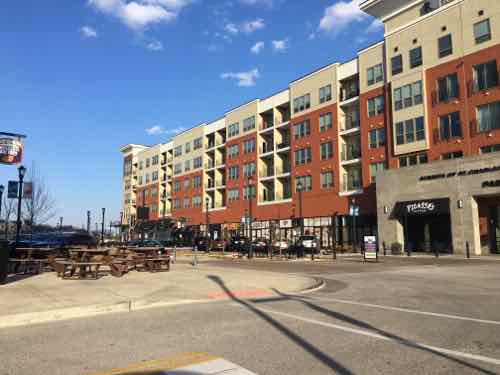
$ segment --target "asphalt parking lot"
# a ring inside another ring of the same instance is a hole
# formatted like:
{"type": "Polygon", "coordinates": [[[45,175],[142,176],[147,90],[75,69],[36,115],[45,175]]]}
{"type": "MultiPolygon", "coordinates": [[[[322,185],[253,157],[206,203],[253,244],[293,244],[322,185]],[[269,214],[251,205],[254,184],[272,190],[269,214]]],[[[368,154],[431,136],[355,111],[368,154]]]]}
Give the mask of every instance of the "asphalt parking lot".
{"type": "MultiPolygon", "coordinates": [[[[275,296],[252,300],[242,299],[228,292],[229,298],[223,301],[159,308],[125,314],[115,314],[0,330],[0,374],[85,374],[124,366],[130,363],[156,359],[188,352],[204,352],[230,360],[258,374],[500,374],[500,262],[419,258],[410,259],[390,258],[378,264],[364,264],[354,259],[327,263],[208,260],[201,263],[201,268],[215,263],[219,266],[306,275],[325,281],[325,287],[312,293],[288,295],[277,290],[275,296]]],[[[224,280],[216,275],[208,275],[206,281],[227,292],[224,280]]]]}

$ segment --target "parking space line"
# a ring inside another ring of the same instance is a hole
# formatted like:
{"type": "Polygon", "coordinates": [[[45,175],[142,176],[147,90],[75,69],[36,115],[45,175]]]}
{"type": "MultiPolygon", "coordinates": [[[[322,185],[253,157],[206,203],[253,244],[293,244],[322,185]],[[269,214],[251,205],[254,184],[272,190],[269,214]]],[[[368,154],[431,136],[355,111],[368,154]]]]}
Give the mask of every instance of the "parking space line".
{"type": "Polygon", "coordinates": [[[391,342],[399,345],[403,345],[417,349],[423,349],[432,351],[446,355],[473,360],[495,365],[500,366],[500,359],[493,358],[480,355],[462,352],[415,342],[408,340],[395,338],[372,332],[366,330],[358,329],[321,321],[287,313],[258,307],[259,310],[266,313],[304,322],[307,323],[321,326],[368,337],[380,340],[391,342]]]}
{"type": "Polygon", "coordinates": [[[291,295],[295,299],[299,300],[301,299],[305,301],[309,300],[313,300],[345,304],[386,310],[393,311],[409,313],[413,314],[444,318],[457,320],[474,322],[483,324],[496,325],[500,326],[500,321],[495,321],[462,316],[449,314],[437,313],[397,307],[374,304],[364,303],[355,301],[330,298],[319,297],[313,296],[307,297],[291,295]]]}

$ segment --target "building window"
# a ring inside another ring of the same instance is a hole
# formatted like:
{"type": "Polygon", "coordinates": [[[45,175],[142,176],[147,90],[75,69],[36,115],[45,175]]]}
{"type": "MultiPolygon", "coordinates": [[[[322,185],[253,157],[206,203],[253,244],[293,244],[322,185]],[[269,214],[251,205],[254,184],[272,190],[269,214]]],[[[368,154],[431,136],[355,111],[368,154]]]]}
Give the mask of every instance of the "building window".
{"type": "Polygon", "coordinates": [[[368,99],[368,117],[373,117],[384,113],[384,98],[382,95],[374,98],[368,99]]]}
{"type": "Polygon", "coordinates": [[[182,155],[182,146],[177,146],[176,148],[175,146],[174,153],[174,157],[178,157],[182,155]]]}
{"type": "Polygon", "coordinates": [[[398,145],[412,143],[418,141],[424,140],[425,138],[424,117],[418,117],[418,118],[396,123],[396,144],[398,145]]]}
{"type": "Polygon", "coordinates": [[[379,129],[375,129],[370,131],[369,134],[369,145],[370,149],[374,149],[385,146],[386,140],[386,135],[385,128],[381,128],[379,129]]]}
{"type": "Polygon", "coordinates": [[[320,133],[328,130],[332,128],[332,122],[333,116],[332,118],[332,113],[326,113],[328,114],[320,115],[319,120],[320,133]]]}
{"type": "Polygon", "coordinates": [[[150,176],[148,172],[145,176],[145,182],[147,185],[150,181],[150,176]]]}
{"type": "Polygon", "coordinates": [[[481,64],[476,65],[473,67],[474,73],[474,90],[475,92],[489,89],[498,85],[498,73],[496,60],[494,60],[489,62],[481,64]]]}
{"type": "Polygon", "coordinates": [[[481,106],[477,106],[477,112],[478,132],[484,132],[489,131],[500,128],[500,102],[491,103],[481,106]]]}
{"type": "Polygon", "coordinates": [[[438,81],[438,96],[439,102],[445,102],[455,98],[459,98],[459,88],[458,77],[457,73],[454,73],[441,78],[438,81]]]}
{"type": "Polygon", "coordinates": [[[202,148],[202,142],[203,144],[202,137],[198,137],[200,138],[196,138],[193,142],[193,149],[196,150],[202,148]]]}
{"type": "Polygon", "coordinates": [[[191,166],[191,162],[190,160],[186,160],[184,164],[184,168],[185,172],[190,171],[191,167],[189,166],[191,166]]]}
{"type": "Polygon", "coordinates": [[[185,179],[183,185],[184,185],[184,189],[186,190],[190,188],[191,184],[191,180],[189,179],[185,179]]]}
{"type": "Polygon", "coordinates": [[[229,146],[228,151],[228,157],[231,158],[235,157],[239,155],[239,144],[236,144],[229,146]]]}
{"type": "Polygon", "coordinates": [[[243,131],[245,132],[255,129],[255,116],[253,116],[248,118],[243,121],[243,131]]]}
{"type": "Polygon", "coordinates": [[[328,85],[321,88],[320,88],[319,92],[320,104],[324,103],[331,100],[332,98],[332,92],[331,85],[328,85]]]}
{"type": "Polygon", "coordinates": [[[239,177],[239,166],[237,165],[235,166],[231,166],[229,169],[229,179],[232,180],[237,180],[239,177]]]}
{"type": "Polygon", "coordinates": [[[295,152],[295,165],[297,165],[297,166],[306,164],[311,163],[312,158],[312,154],[310,146],[306,148],[300,149],[296,151],[295,152]]]}
{"type": "Polygon", "coordinates": [[[253,161],[252,163],[248,163],[243,165],[243,173],[245,177],[250,177],[254,175],[256,171],[256,165],[253,161]]]}
{"type": "Polygon", "coordinates": [[[399,165],[401,168],[404,167],[408,167],[420,164],[427,164],[428,160],[427,153],[418,153],[420,154],[415,154],[411,155],[403,156],[399,158],[399,165]]]}
{"type": "Polygon", "coordinates": [[[182,173],[182,163],[178,163],[174,165],[174,174],[178,174],[182,173]]]}
{"type": "Polygon", "coordinates": [[[256,141],[255,139],[251,139],[249,140],[245,140],[243,143],[243,152],[246,154],[255,152],[256,145],[256,141]]]}
{"type": "Polygon", "coordinates": [[[256,186],[254,185],[247,185],[249,186],[245,186],[243,189],[244,200],[248,200],[250,198],[255,198],[256,196],[256,186]]]}
{"type": "Polygon", "coordinates": [[[320,150],[321,160],[327,160],[332,158],[333,156],[333,145],[331,141],[323,143],[321,143],[320,148],[320,150]]]}
{"type": "Polygon", "coordinates": [[[239,123],[234,123],[230,125],[229,124],[228,131],[228,138],[234,137],[238,135],[239,135],[239,123]]]}
{"type": "Polygon", "coordinates": [[[149,168],[150,166],[150,160],[148,157],[146,160],[146,168],[149,168]]]}
{"type": "Polygon", "coordinates": [[[410,68],[414,68],[422,65],[423,60],[422,59],[422,48],[420,47],[418,47],[413,49],[409,51],[410,64],[410,68]]]}
{"type": "Polygon", "coordinates": [[[189,208],[190,206],[190,202],[191,202],[190,198],[184,198],[183,203],[183,207],[185,208],[189,208]]]}
{"type": "Polygon", "coordinates": [[[158,171],[153,171],[152,174],[152,180],[153,182],[158,181],[158,171]]]}
{"type": "Polygon", "coordinates": [[[324,189],[328,189],[333,187],[334,186],[333,177],[333,172],[331,171],[327,171],[329,172],[322,172],[321,175],[321,188],[324,189]]]}
{"type": "Polygon", "coordinates": [[[370,166],[370,179],[371,183],[375,183],[376,181],[376,177],[378,173],[386,169],[387,169],[387,163],[385,162],[378,162],[376,163],[371,163],[370,166]]]}
{"type": "Polygon", "coordinates": [[[180,199],[176,198],[178,199],[174,199],[173,204],[173,208],[176,209],[180,209],[181,207],[181,203],[180,199]]]}
{"type": "Polygon", "coordinates": [[[438,39],[438,46],[439,58],[442,58],[452,54],[453,52],[452,42],[452,38],[451,34],[449,34],[438,39]]]}
{"type": "Polygon", "coordinates": [[[158,165],[159,163],[159,157],[160,156],[156,155],[152,157],[152,165],[158,165]]]}
{"type": "Polygon", "coordinates": [[[174,186],[173,188],[174,192],[180,192],[181,190],[181,185],[180,181],[176,181],[174,182],[174,186]]]}
{"type": "Polygon", "coordinates": [[[202,166],[202,158],[201,156],[199,157],[195,157],[197,158],[193,159],[193,167],[194,169],[201,168],[202,166]]]}
{"type": "Polygon", "coordinates": [[[200,196],[194,196],[192,199],[192,206],[195,208],[200,208],[201,206],[202,200],[200,196]]]}
{"type": "Polygon", "coordinates": [[[460,119],[460,112],[454,112],[440,117],[440,126],[439,130],[440,134],[440,140],[447,140],[451,138],[457,137],[461,137],[462,135],[460,119]]]}
{"type": "Polygon", "coordinates": [[[188,141],[185,145],[185,152],[186,154],[190,152],[191,150],[191,143],[189,142],[188,141]]]}
{"type": "Polygon", "coordinates": [[[383,80],[383,66],[384,65],[381,64],[374,66],[367,69],[367,85],[369,86],[374,84],[383,80]]]}
{"type": "Polygon", "coordinates": [[[141,185],[143,184],[143,177],[141,174],[138,178],[138,184],[141,185]]]}
{"type": "Polygon", "coordinates": [[[230,189],[228,192],[228,198],[229,202],[233,202],[239,200],[239,189],[230,189]]]}
{"type": "Polygon", "coordinates": [[[491,39],[491,31],[489,18],[480,22],[474,24],[474,36],[476,44],[478,44],[482,43],[491,39]]]}
{"type": "Polygon", "coordinates": [[[299,139],[310,135],[310,120],[306,120],[302,122],[294,125],[294,133],[295,139],[299,139]]]}
{"type": "Polygon", "coordinates": [[[454,151],[456,152],[451,152],[443,154],[441,157],[442,160],[448,160],[452,159],[461,158],[463,157],[463,152],[461,151],[454,151]]]}
{"type": "Polygon", "coordinates": [[[312,176],[308,175],[304,176],[297,176],[295,179],[296,184],[295,185],[296,192],[300,192],[299,191],[298,187],[300,182],[302,188],[302,192],[308,192],[312,191],[312,176]]]}
{"type": "Polygon", "coordinates": [[[143,168],[143,161],[140,161],[139,164],[139,170],[142,170],[143,168]]]}
{"type": "Polygon", "coordinates": [[[416,105],[421,104],[423,100],[422,91],[422,81],[417,81],[417,82],[403,86],[394,90],[394,107],[395,111],[396,111],[416,105]]]}
{"type": "Polygon", "coordinates": [[[307,94],[302,96],[295,99],[294,102],[294,113],[296,113],[304,111],[310,108],[310,94],[307,94]]]}
{"type": "Polygon", "coordinates": [[[402,72],[403,70],[403,66],[402,55],[398,55],[394,57],[392,57],[391,61],[392,75],[396,75],[402,72]]]}
{"type": "Polygon", "coordinates": [[[200,188],[202,184],[202,180],[201,176],[194,176],[193,179],[193,188],[200,188]]]}
{"type": "Polygon", "coordinates": [[[496,145],[491,145],[485,146],[480,148],[480,152],[483,154],[495,152],[499,152],[500,150],[500,144],[494,144],[496,145]]]}

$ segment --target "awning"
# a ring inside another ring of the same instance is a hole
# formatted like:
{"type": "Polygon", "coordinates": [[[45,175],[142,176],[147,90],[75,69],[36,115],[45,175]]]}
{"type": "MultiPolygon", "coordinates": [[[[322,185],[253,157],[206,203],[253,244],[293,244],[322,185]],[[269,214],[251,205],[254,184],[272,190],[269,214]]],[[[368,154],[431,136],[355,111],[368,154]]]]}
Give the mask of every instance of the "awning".
{"type": "Polygon", "coordinates": [[[430,199],[411,201],[397,202],[394,208],[393,213],[394,216],[421,216],[430,215],[445,214],[449,214],[450,210],[449,198],[439,198],[437,199],[430,199]]]}

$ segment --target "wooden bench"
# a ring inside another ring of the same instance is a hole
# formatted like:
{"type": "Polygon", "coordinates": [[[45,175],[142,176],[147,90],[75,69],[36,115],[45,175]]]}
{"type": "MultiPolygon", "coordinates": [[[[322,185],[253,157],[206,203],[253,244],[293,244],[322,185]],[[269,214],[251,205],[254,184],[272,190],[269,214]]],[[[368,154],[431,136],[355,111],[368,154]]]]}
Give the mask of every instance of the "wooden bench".
{"type": "Polygon", "coordinates": [[[39,274],[47,263],[46,260],[33,259],[23,258],[9,258],[9,273],[16,274],[39,274]]]}
{"type": "Polygon", "coordinates": [[[90,278],[95,280],[98,279],[99,274],[99,270],[103,263],[99,262],[84,262],[65,261],[61,262],[56,262],[55,264],[56,272],[64,279],[74,279],[76,274],[78,279],[88,279],[90,274],[90,278]]]}
{"type": "Polygon", "coordinates": [[[150,272],[155,272],[170,271],[170,264],[171,260],[170,256],[161,256],[163,257],[147,258],[145,259],[144,264],[145,270],[149,271],[150,272]]]}

